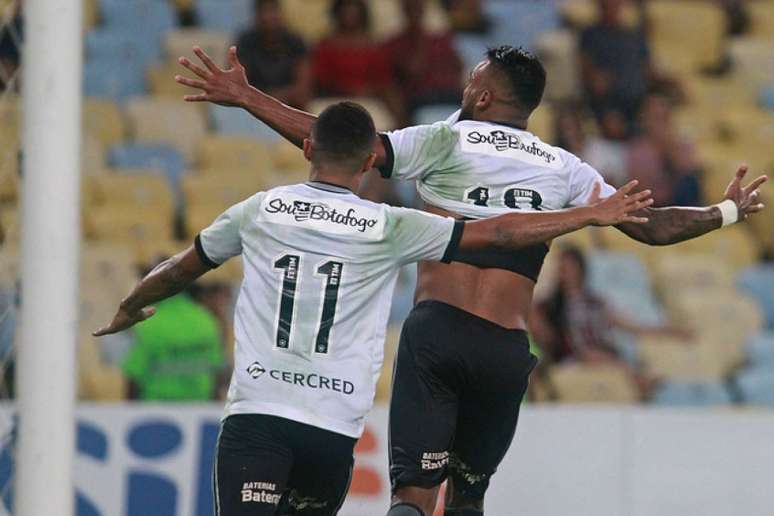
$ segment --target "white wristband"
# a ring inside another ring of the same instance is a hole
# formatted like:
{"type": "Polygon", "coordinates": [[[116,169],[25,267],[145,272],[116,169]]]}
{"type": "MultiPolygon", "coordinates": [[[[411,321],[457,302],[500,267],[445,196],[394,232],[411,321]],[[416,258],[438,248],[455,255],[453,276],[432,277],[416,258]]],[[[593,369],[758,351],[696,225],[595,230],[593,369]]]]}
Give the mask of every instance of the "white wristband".
{"type": "Polygon", "coordinates": [[[735,202],[731,200],[725,200],[720,203],[715,205],[719,209],[721,213],[722,219],[722,227],[732,224],[736,223],[739,219],[739,215],[738,208],[735,202]]]}

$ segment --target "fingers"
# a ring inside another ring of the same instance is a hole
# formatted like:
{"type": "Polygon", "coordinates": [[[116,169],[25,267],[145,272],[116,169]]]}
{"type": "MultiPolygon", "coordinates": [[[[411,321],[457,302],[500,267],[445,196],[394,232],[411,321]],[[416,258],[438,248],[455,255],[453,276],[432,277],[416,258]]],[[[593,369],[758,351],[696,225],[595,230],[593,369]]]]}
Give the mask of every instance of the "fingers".
{"type": "Polygon", "coordinates": [[[630,211],[633,212],[639,211],[652,205],[654,201],[652,198],[651,198],[641,201],[635,202],[630,211]]]}
{"type": "Polygon", "coordinates": [[[589,203],[593,204],[599,201],[600,197],[601,190],[601,186],[600,182],[595,182],[591,193],[589,199],[589,203]]]}
{"type": "Polygon", "coordinates": [[[192,48],[194,52],[204,64],[209,71],[213,73],[217,73],[221,71],[208,55],[200,48],[200,47],[196,46],[192,48]]]}
{"type": "Polygon", "coordinates": [[[649,222],[649,219],[646,217],[628,216],[628,215],[624,217],[623,216],[622,222],[640,224],[644,224],[649,222]]]}
{"type": "Polygon", "coordinates": [[[178,63],[192,72],[203,79],[209,79],[212,75],[211,73],[205,70],[185,57],[181,57],[178,59],[178,63]]]}
{"type": "Polygon", "coordinates": [[[630,196],[630,199],[634,201],[641,201],[650,197],[651,197],[652,193],[651,189],[646,189],[630,196]]]}
{"type": "Polygon", "coordinates": [[[228,61],[230,65],[234,68],[242,68],[242,65],[238,58],[237,51],[237,46],[231,46],[228,51],[228,61]]]}
{"type": "Polygon", "coordinates": [[[97,337],[106,335],[112,333],[114,333],[112,329],[111,325],[107,325],[93,332],[92,333],[93,336],[97,337]]]}
{"type": "Polygon", "coordinates": [[[142,321],[146,320],[155,315],[156,311],[155,307],[146,307],[141,310],[141,315],[139,320],[142,321]]]}
{"type": "Polygon", "coordinates": [[[753,205],[752,205],[745,210],[746,214],[750,214],[755,213],[762,211],[765,207],[765,203],[758,203],[753,205]]]}
{"type": "Polygon", "coordinates": [[[750,195],[751,192],[755,193],[758,188],[769,179],[764,175],[757,178],[748,185],[743,188],[743,195],[750,195]]]}
{"type": "Polygon", "coordinates": [[[747,164],[743,164],[738,167],[738,168],[736,172],[735,179],[739,180],[740,181],[744,178],[749,168],[747,164]]]}
{"type": "Polygon", "coordinates": [[[189,102],[205,102],[209,101],[208,95],[205,93],[201,93],[203,94],[190,95],[186,95],[183,97],[184,101],[189,102]]]}
{"type": "Polygon", "coordinates": [[[206,88],[206,84],[204,81],[193,79],[178,75],[175,76],[175,81],[183,85],[203,90],[207,89],[206,88]]]}
{"type": "Polygon", "coordinates": [[[639,180],[633,180],[628,183],[622,187],[618,189],[615,195],[619,196],[626,196],[634,188],[639,184],[639,180]]]}

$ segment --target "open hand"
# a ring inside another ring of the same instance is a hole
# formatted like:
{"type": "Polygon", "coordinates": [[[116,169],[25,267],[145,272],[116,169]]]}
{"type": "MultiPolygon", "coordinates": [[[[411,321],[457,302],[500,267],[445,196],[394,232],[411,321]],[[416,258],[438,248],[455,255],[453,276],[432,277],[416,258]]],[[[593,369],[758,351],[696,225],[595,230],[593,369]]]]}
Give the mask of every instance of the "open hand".
{"type": "Polygon", "coordinates": [[[741,187],[741,182],[748,170],[748,165],[741,165],[738,169],[734,178],[727,188],[724,196],[724,200],[730,200],[734,202],[738,209],[738,220],[741,221],[746,219],[749,215],[760,211],[764,208],[764,204],[759,201],[759,187],[769,179],[764,175],[757,178],[745,187],[741,187]]]}
{"type": "Polygon", "coordinates": [[[179,75],[175,75],[175,81],[183,85],[199,89],[202,93],[185,95],[184,100],[190,102],[210,102],[225,106],[241,106],[241,102],[245,95],[245,91],[250,88],[244,67],[238,59],[236,46],[231,46],[228,51],[228,61],[230,68],[226,69],[219,68],[213,61],[199,46],[192,49],[206,68],[202,68],[185,57],[181,57],[177,60],[181,65],[198,76],[202,80],[192,79],[179,75]]]}
{"type": "Polygon", "coordinates": [[[591,208],[593,212],[594,225],[601,226],[617,225],[623,223],[631,223],[642,224],[648,222],[648,218],[632,214],[653,204],[652,194],[651,190],[645,190],[630,195],[630,193],[638,184],[638,180],[633,180],[617,190],[615,194],[603,199],[599,198],[601,187],[599,183],[595,184],[590,200],[591,208]]]}
{"type": "Polygon", "coordinates": [[[93,332],[93,336],[100,336],[117,333],[125,330],[153,316],[156,312],[155,308],[151,307],[147,307],[135,312],[129,313],[123,309],[119,309],[110,324],[103,327],[93,332]]]}

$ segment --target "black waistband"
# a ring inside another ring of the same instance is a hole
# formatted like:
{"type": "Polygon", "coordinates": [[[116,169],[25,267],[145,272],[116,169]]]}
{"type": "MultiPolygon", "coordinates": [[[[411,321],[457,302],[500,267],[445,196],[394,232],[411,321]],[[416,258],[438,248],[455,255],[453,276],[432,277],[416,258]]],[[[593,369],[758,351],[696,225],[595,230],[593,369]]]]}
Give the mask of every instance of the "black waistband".
{"type": "Polygon", "coordinates": [[[455,317],[455,318],[464,320],[472,324],[488,327],[489,329],[507,334],[512,338],[522,339],[528,343],[528,334],[526,330],[520,329],[507,328],[489,320],[469,312],[460,308],[438,300],[423,300],[415,305],[414,310],[423,310],[427,309],[446,313],[455,317]]]}

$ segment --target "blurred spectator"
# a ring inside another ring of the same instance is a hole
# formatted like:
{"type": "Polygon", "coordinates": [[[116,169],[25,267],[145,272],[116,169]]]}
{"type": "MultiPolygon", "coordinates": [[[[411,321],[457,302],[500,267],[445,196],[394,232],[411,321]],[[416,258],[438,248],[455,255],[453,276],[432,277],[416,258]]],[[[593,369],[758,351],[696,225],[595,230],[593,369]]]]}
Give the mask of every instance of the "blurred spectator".
{"type": "Polygon", "coordinates": [[[123,362],[123,370],[129,381],[129,398],[147,400],[209,400],[215,397],[218,378],[225,366],[221,338],[221,330],[215,317],[187,294],[183,293],[158,303],[156,315],[136,326],[134,331],[135,341],[123,362]]]}
{"type": "Polygon", "coordinates": [[[721,4],[726,18],[726,30],[729,35],[742,35],[748,31],[750,24],[750,15],[744,1],[742,0],[721,0],[721,4]]]}
{"type": "Polygon", "coordinates": [[[334,0],[331,9],[334,28],[332,33],[320,42],[314,52],[314,75],[319,95],[339,97],[376,97],[383,101],[398,120],[404,119],[399,96],[392,85],[392,76],[388,53],[383,45],[378,44],[370,37],[370,14],[365,0],[334,0]]]}
{"type": "Polygon", "coordinates": [[[609,363],[620,367],[629,373],[645,395],[652,386],[653,380],[642,375],[620,357],[611,334],[613,327],[638,335],[647,334],[669,334],[687,338],[687,331],[670,326],[646,327],[619,314],[602,299],[593,293],[587,285],[587,270],[585,257],[580,250],[570,247],[562,250],[559,264],[558,285],[546,301],[536,304],[530,319],[530,330],[546,356],[554,363],[573,361],[588,363],[609,363]]]}
{"type": "Polygon", "coordinates": [[[673,123],[671,102],[664,95],[652,94],[645,100],[640,117],[641,135],[630,143],[628,154],[628,176],[633,179],[639,179],[641,187],[652,189],[656,206],[673,205],[695,206],[701,203],[700,185],[699,181],[702,171],[694,146],[686,139],[678,135],[673,123]]]}
{"type": "Polygon", "coordinates": [[[236,43],[239,60],[245,65],[248,80],[251,84],[286,103],[296,107],[302,107],[309,101],[311,85],[309,62],[305,45],[301,38],[288,30],[282,16],[279,0],[255,0],[255,15],[254,26],[239,35],[236,43]]]}
{"type": "Polygon", "coordinates": [[[220,282],[206,282],[203,284],[196,283],[189,292],[194,300],[209,311],[216,319],[221,329],[222,341],[227,343],[232,341],[230,330],[232,319],[231,311],[233,304],[233,299],[231,287],[227,284],[220,282]]]}
{"type": "Polygon", "coordinates": [[[626,133],[626,123],[620,113],[613,111],[606,112],[603,116],[599,126],[601,134],[588,136],[581,119],[581,111],[577,106],[567,105],[560,108],[557,112],[555,120],[555,131],[557,135],[557,145],[566,149],[575,154],[599,171],[608,183],[615,186],[621,186],[628,180],[627,163],[627,148],[623,139],[626,133]]]}
{"type": "Polygon", "coordinates": [[[489,31],[491,24],[483,11],[482,0],[443,0],[443,5],[447,11],[452,29],[456,32],[463,32],[484,34],[489,31]]]}
{"type": "Polygon", "coordinates": [[[11,6],[12,13],[3,13],[0,7],[0,92],[9,87],[11,79],[14,75],[19,66],[21,57],[20,48],[23,36],[23,22],[21,8],[21,2],[17,2],[11,6]],[[9,23],[2,25],[4,20],[3,15],[11,14],[9,23]]]}
{"type": "Polygon", "coordinates": [[[640,28],[630,28],[625,25],[623,19],[624,0],[597,0],[599,11],[599,21],[581,32],[580,47],[583,83],[591,108],[599,120],[605,112],[614,111],[620,112],[632,127],[642,101],[651,87],[674,87],[669,79],[657,76],[651,64],[649,48],[644,31],[640,28]]]}
{"type": "Polygon", "coordinates": [[[402,0],[401,5],[406,24],[403,31],[389,40],[386,45],[390,58],[395,80],[401,93],[403,104],[410,115],[417,109],[424,106],[436,104],[459,104],[461,96],[462,70],[462,63],[454,48],[452,33],[432,34],[426,30],[423,23],[426,9],[426,0],[402,0]]]}

